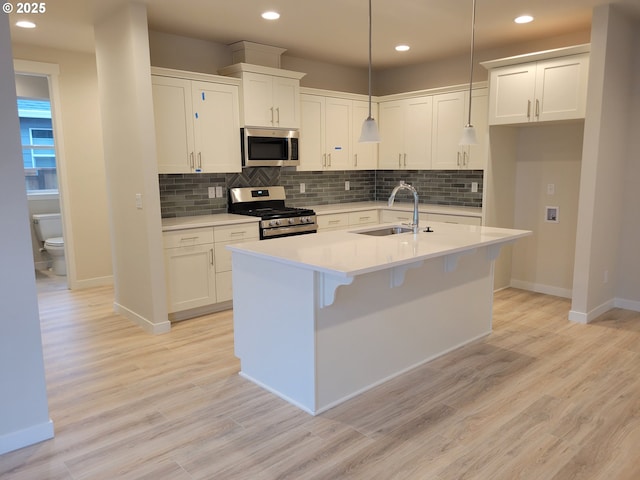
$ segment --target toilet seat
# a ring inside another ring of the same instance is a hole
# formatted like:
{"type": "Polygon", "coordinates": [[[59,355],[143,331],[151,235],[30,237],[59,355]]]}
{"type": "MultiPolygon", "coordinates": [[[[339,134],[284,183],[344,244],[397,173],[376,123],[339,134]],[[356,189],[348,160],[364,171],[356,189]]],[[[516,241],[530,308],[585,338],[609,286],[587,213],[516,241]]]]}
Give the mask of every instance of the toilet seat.
{"type": "Polygon", "coordinates": [[[63,237],[53,237],[55,238],[50,238],[45,241],[45,247],[64,247],[64,241],[63,237]]]}

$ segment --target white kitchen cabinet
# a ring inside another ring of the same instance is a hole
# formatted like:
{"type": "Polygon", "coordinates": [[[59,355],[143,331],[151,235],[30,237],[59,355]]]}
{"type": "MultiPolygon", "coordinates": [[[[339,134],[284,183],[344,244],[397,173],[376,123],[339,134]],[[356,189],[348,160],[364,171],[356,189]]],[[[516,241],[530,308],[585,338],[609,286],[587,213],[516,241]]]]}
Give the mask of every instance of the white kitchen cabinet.
{"type": "Polygon", "coordinates": [[[173,313],[216,303],[216,281],[214,261],[213,227],[192,229],[167,232],[163,233],[165,262],[167,281],[168,312],[173,313]]]}
{"type": "Polygon", "coordinates": [[[588,73],[589,54],[584,53],[531,62],[492,68],[490,72],[490,90],[489,125],[519,124],[548,121],[567,120],[584,118],[585,114],[588,73]]]}
{"type": "Polygon", "coordinates": [[[487,89],[477,89],[472,91],[472,123],[475,128],[478,141],[478,145],[464,146],[459,144],[464,127],[468,122],[469,92],[463,91],[434,95],[433,102],[432,158],[431,163],[433,169],[445,169],[449,170],[462,169],[484,169],[486,162],[487,116],[487,89]]]}
{"type": "MultiPolygon", "coordinates": [[[[351,162],[350,169],[361,170],[373,170],[377,168],[378,158],[378,144],[372,143],[359,143],[359,139],[364,121],[369,115],[369,105],[368,101],[353,100],[352,105],[352,141],[351,162]]],[[[378,112],[378,104],[372,103],[371,109],[373,118],[379,123],[378,112]]]]}
{"type": "Polygon", "coordinates": [[[380,119],[380,131],[381,141],[379,145],[379,154],[378,163],[380,169],[431,169],[432,107],[432,96],[427,96],[383,102],[379,105],[380,119]]]}
{"type": "Polygon", "coordinates": [[[239,102],[237,85],[159,75],[152,75],[152,86],[158,167],[159,173],[221,173],[241,171],[240,145],[238,139],[239,125],[239,102]]]}
{"type": "Polygon", "coordinates": [[[232,301],[232,272],[231,253],[226,247],[226,245],[255,240],[259,240],[259,230],[256,222],[218,226],[214,227],[214,251],[216,283],[216,294],[217,302],[232,301]]]}
{"type": "Polygon", "coordinates": [[[250,72],[245,72],[242,77],[243,85],[243,100],[244,126],[256,126],[286,128],[300,128],[299,80],[291,78],[281,77],[250,72]]]}
{"type": "Polygon", "coordinates": [[[322,231],[335,230],[348,227],[349,225],[349,213],[337,213],[333,214],[317,214],[316,218],[318,226],[318,231],[322,231]]]}
{"type": "MultiPolygon", "coordinates": [[[[380,223],[408,224],[413,221],[413,212],[408,211],[392,210],[380,210],[380,223]]],[[[419,221],[421,225],[426,221],[426,214],[422,213],[419,213],[419,221]]],[[[413,207],[413,204],[410,205],[413,207]]]]}
{"type": "Polygon", "coordinates": [[[371,224],[375,224],[379,223],[379,217],[378,210],[372,208],[372,210],[349,212],[349,226],[366,225],[371,224]]]}
{"type": "Polygon", "coordinates": [[[432,221],[438,222],[460,224],[482,226],[482,218],[478,216],[473,216],[455,215],[445,214],[427,213],[425,219],[427,222],[432,221]]]}
{"type": "Polygon", "coordinates": [[[300,164],[297,168],[298,171],[335,170],[345,170],[350,169],[352,128],[352,100],[317,95],[301,94],[301,120],[300,143],[300,164]]]}

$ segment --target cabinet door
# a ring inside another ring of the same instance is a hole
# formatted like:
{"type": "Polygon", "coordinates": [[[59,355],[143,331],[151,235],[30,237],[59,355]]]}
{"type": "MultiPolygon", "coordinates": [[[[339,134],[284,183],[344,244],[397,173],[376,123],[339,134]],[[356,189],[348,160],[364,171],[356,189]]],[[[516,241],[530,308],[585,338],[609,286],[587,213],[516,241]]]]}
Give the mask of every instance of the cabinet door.
{"type": "Polygon", "coordinates": [[[397,169],[402,167],[402,156],[405,152],[404,141],[405,136],[404,125],[404,120],[405,110],[402,101],[392,101],[388,102],[384,102],[379,105],[380,118],[379,125],[381,141],[379,145],[379,168],[384,169],[397,169]]]}
{"type": "Polygon", "coordinates": [[[432,169],[457,169],[462,167],[468,152],[459,145],[460,138],[465,124],[465,113],[468,107],[465,106],[465,91],[437,95],[433,96],[433,126],[432,149],[432,169]]]}
{"type": "Polygon", "coordinates": [[[491,71],[490,78],[490,96],[489,125],[528,123],[533,117],[533,103],[535,87],[536,71],[536,64],[522,64],[518,65],[497,68],[491,71]]]}
{"type": "Polygon", "coordinates": [[[195,159],[196,167],[195,172],[241,172],[241,159],[239,133],[240,131],[238,99],[238,91],[237,86],[204,82],[193,82],[194,133],[196,149],[195,159]]]}
{"type": "Polygon", "coordinates": [[[350,168],[350,146],[352,134],[351,131],[351,100],[347,100],[329,97],[325,97],[325,150],[327,157],[327,168],[334,170],[345,170],[350,168]]]}
{"type": "Polygon", "coordinates": [[[267,75],[250,72],[246,72],[242,75],[244,126],[262,126],[271,127],[275,126],[275,112],[273,108],[273,77],[267,75]]]}
{"type": "MultiPolygon", "coordinates": [[[[377,159],[378,145],[374,143],[361,143],[358,141],[361,133],[362,126],[365,120],[369,115],[369,105],[367,101],[362,101],[354,100],[352,103],[352,159],[350,163],[350,169],[367,170],[372,170],[377,168],[377,159]]],[[[372,104],[372,117],[377,120],[379,126],[378,109],[376,104],[372,104]]]]}
{"type": "Polygon", "coordinates": [[[295,79],[280,77],[273,77],[273,92],[274,126],[282,128],[294,128],[296,129],[300,127],[300,93],[299,80],[295,79]]]}
{"type": "Polygon", "coordinates": [[[324,150],[324,97],[313,95],[307,95],[303,94],[301,97],[301,123],[299,152],[300,160],[299,164],[296,168],[297,171],[315,171],[322,170],[326,161],[324,150]]]}
{"type": "Polygon", "coordinates": [[[405,147],[402,159],[402,168],[411,169],[430,169],[432,157],[431,151],[432,135],[432,115],[433,105],[432,96],[409,99],[405,101],[405,147]]]}
{"type": "MultiPolygon", "coordinates": [[[[487,89],[472,90],[471,121],[475,128],[478,144],[463,147],[463,168],[481,170],[485,169],[488,155],[488,93],[487,89]]],[[[465,110],[466,114],[465,118],[468,118],[468,92],[465,93],[465,110]]]]}
{"type": "Polygon", "coordinates": [[[168,299],[168,311],[171,313],[216,303],[216,294],[213,244],[207,245],[196,245],[165,249],[165,264],[167,273],[168,299]]]}
{"type": "Polygon", "coordinates": [[[194,144],[193,121],[191,94],[191,81],[168,77],[152,76],[152,88],[158,169],[160,173],[189,173],[193,171],[194,153],[194,144]]]}
{"type": "Polygon", "coordinates": [[[538,61],[536,75],[536,92],[535,117],[537,121],[549,121],[584,118],[585,114],[589,55],[575,55],[544,61],[538,61]]]}

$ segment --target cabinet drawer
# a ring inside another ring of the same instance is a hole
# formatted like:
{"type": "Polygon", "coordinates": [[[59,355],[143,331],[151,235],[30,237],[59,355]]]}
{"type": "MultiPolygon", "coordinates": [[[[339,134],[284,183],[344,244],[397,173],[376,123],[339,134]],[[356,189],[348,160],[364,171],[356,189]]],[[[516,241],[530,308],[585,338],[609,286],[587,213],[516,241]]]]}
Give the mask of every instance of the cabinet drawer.
{"type": "Polygon", "coordinates": [[[332,229],[345,228],[349,226],[349,216],[348,212],[343,214],[338,214],[318,215],[317,217],[318,229],[332,229]]]}
{"type": "Polygon", "coordinates": [[[349,212],[349,225],[378,224],[378,210],[367,210],[369,211],[349,212]]]}
{"type": "Polygon", "coordinates": [[[431,221],[471,225],[482,226],[482,221],[481,217],[456,215],[438,214],[429,213],[426,220],[431,221]]]}
{"type": "Polygon", "coordinates": [[[388,210],[381,210],[381,223],[411,223],[413,218],[413,214],[409,212],[398,211],[388,210]]]}
{"type": "Polygon", "coordinates": [[[257,221],[256,222],[248,223],[228,225],[218,226],[214,227],[214,234],[215,242],[222,242],[237,241],[253,239],[259,239],[259,230],[257,221]]]}
{"type": "Polygon", "coordinates": [[[163,240],[165,249],[207,244],[213,243],[213,227],[204,227],[206,228],[189,229],[163,232],[163,240]]]}

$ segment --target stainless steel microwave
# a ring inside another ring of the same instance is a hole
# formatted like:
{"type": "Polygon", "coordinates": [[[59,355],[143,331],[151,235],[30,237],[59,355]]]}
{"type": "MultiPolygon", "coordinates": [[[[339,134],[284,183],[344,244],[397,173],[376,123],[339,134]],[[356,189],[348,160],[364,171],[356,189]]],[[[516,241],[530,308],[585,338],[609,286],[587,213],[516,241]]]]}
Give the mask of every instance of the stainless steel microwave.
{"type": "Polygon", "coordinates": [[[265,166],[294,166],[299,165],[299,130],[271,128],[241,128],[241,136],[242,164],[244,167],[265,166]]]}

